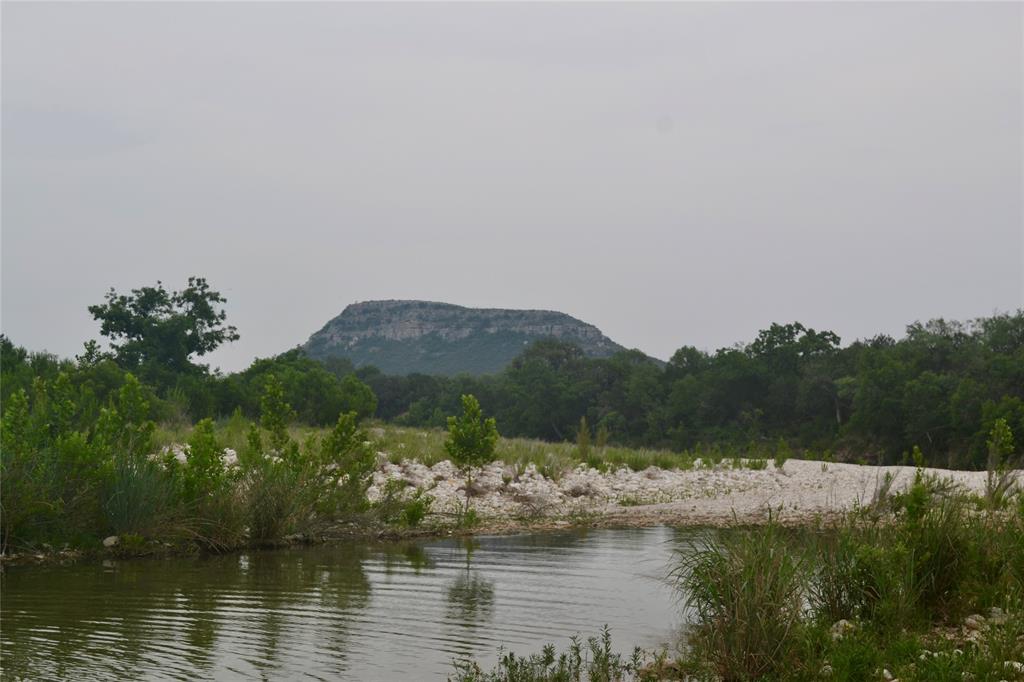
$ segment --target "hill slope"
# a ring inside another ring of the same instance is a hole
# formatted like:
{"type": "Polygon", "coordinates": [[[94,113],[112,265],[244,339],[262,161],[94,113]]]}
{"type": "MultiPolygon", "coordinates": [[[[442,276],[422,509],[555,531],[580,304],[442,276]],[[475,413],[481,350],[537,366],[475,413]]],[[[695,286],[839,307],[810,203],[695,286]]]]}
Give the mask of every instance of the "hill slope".
{"type": "Polygon", "coordinates": [[[462,373],[486,374],[499,372],[531,342],[544,338],[554,338],[576,344],[590,357],[605,357],[625,349],[603,335],[599,329],[563,313],[539,310],[477,309],[443,303],[409,300],[364,301],[350,305],[309,338],[303,349],[313,358],[346,357],[358,366],[375,365],[387,374],[421,373],[451,375],[462,373]]]}

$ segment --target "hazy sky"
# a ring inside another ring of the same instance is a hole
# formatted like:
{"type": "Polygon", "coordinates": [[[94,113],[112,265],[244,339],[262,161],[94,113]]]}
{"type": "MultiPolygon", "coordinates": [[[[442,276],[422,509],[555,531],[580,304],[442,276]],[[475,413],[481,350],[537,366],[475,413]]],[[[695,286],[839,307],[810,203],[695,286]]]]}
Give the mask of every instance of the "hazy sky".
{"type": "Polygon", "coordinates": [[[774,320],[835,330],[846,342],[931,317],[969,318],[1024,306],[1022,231],[1022,4],[383,4],[20,4],[2,3],[2,328],[16,343],[71,356],[99,332],[86,309],[107,291],[155,283],[181,287],[189,274],[205,275],[228,299],[227,312],[243,338],[210,358],[228,370],[296,345],[354,300],[415,297],[473,306],[556,309],[597,325],[614,340],[664,358],[685,343],[711,350],[750,338],[774,320]]]}

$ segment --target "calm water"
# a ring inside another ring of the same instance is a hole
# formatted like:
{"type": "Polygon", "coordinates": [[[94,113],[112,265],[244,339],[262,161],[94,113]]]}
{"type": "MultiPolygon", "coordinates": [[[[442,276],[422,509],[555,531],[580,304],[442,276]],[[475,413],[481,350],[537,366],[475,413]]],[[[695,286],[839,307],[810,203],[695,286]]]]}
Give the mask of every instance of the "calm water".
{"type": "Polygon", "coordinates": [[[593,635],[604,622],[611,626],[616,649],[627,654],[633,646],[654,647],[673,641],[678,632],[678,609],[673,592],[663,580],[674,548],[682,544],[684,532],[661,527],[427,541],[400,545],[355,543],[190,559],[135,560],[67,567],[10,569],[3,578],[0,630],[4,679],[290,679],[405,680],[444,679],[453,672],[451,659],[468,655],[493,664],[499,645],[519,653],[533,652],[549,641],[563,646],[573,634],[593,635]]]}

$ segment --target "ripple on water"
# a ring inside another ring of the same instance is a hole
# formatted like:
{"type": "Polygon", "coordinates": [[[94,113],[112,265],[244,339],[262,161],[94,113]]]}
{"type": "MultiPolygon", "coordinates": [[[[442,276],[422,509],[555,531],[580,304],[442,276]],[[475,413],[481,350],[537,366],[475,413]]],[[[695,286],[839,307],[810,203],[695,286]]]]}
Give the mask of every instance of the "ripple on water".
{"type": "Polygon", "coordinates": [[[107,565],[15,569],[4,574],[0,627],[3,678],[60,679],[248,679],[252,677],[373,680],[445,678],[455,657],[475,656],[492,663],[500,646],[521,653],[535,652],[548,641],[564,646],[573,634],[592,635],[605,623],[610,624],[617,649],[627,653],[634,645],[656,646],[669,640],[676,625],[676,605],[663,577],[683,531],[655,528],[440,540],[396,545],[353,543],[217,557],[116,562],[107,565]]]}

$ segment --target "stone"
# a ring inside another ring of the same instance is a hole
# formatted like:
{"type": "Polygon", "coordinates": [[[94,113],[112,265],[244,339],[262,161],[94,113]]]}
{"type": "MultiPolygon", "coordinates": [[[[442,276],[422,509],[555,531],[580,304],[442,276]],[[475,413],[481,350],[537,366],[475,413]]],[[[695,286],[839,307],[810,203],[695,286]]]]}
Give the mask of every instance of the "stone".
{"type": "Polygon", "coordinates": [[[964,626],[969,630],[978,631],[982,630],[985,626],[985,618],[979,614],[974,614],[967,617],[964,622],[964,626]]]}
{"type": "Polygon", "coordinates": [[[115,535],[106,537],[102,543],[105,548],[110,548],[114,547],[119,544],[119,537],[115,535]]]}
{"type": "Polygon", "coordinates": [[[848,634],[856,629],[855,625],[846,619],[842,619],[831,625],[830,632],[833,641],[838,641],[844,638],[848,634]]]}

